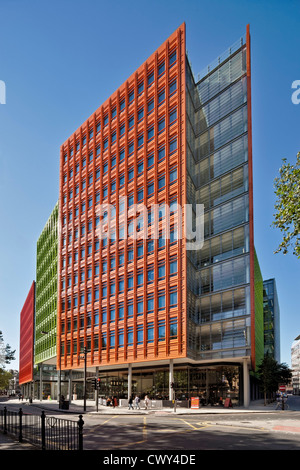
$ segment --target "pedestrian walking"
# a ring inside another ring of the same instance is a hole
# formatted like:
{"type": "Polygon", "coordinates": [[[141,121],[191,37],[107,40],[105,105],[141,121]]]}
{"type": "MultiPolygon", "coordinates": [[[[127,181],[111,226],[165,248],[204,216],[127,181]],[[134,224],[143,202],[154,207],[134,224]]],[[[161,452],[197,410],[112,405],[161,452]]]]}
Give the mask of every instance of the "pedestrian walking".
{"type": "Polygon", "coordinates": [[[144,400],[145,402],[145,409],[148,409],[149,403],[149,399],[147,395],[146,395],[144,400]]]}
{"type": "Polygon", "coordinates": [[[140,399],[137,395],[135,398],[135,407],[136,409],[140,409],[140,399]]]}
{"type": "Polygon", "coordinates": [[[129,405],[128,409],[133,409],[133,400],[131,396],[130,397],[128,401],[128,405],[129,405]]]}

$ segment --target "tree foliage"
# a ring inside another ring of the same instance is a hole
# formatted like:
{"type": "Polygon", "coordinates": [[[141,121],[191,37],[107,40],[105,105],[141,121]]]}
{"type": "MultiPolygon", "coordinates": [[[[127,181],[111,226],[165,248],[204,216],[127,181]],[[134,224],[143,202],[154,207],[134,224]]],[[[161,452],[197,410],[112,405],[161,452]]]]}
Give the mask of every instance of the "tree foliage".
{"type": "Polygon", "coordinates": [[[264,393],[265,401],[266,401],[267,394],[272,393],[278,390],[279,384],[288,384],[292,376],[292,372],[285,363],[278,363],[273,357],[268,354],[266,354],[258,367],[257,372],[261,387],[264,393]]]}
{"type": "Polygon", "coordinates": [[[12,361],[15,360],[15,350],[12,350],[10,345],[7,344],[5,345],[3,337],[2,331],[0,331],[0,368],[3,368],[12,361]]]}
{"type": "Polygon", "coordinates": [[[274,220],[272,225],[279,229],[283,234],[282,242],[279,245],[275,253],[282,252],[286,255],[291,248],[293,250],[293,254],[300,258],[300,152],[298,152],[296,160],[296,164],[294,165],[287,163],[286,159],[283,159],[283,163],[279,171],[280,175],[274,181],[275,194],[277,198],[275,205],[275,209],[274,220]]]}

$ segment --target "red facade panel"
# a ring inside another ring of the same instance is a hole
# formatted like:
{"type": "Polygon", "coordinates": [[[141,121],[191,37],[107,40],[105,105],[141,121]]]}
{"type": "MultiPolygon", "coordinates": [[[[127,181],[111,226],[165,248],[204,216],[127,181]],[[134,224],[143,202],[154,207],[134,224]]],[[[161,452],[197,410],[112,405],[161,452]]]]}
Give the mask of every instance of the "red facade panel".
{"type": "Polygon", "coordinates": [[[30,289],[20,315],[20,347],[19,370],[19,381],[20,385],[29,382],[33,380],[33,363],[34,341],[34,322],[35,300],[35,282],[33,282],[30,289]]]}

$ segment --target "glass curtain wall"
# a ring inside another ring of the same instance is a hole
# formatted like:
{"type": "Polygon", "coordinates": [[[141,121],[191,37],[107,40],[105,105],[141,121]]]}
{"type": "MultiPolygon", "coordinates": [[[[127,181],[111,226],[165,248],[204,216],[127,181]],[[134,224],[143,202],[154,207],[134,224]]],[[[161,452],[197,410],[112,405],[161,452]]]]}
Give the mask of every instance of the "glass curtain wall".
{"type": "MultiPolygon", "coordinates": [[[[233,403],[238,404],[241,402],[240,397],[241,370],[240,366],[232,364],[217,365],[197,367],[193,366],[178,366],[174,367],[174,387],[176,399],[180,401],[186,401],[193,397],[199,397],[201,405],[218,405],[220,402],[220,397],[223,402],[227,398],[231,398],[233,403]]],[[[169,400],[169,370],[165,368],[153,370],[133,370],[132,377],[132,395],[139,395],[142,399],[146,394],[153,400],[169,400]]],[[[128,371],[121,371],[111,372],[99,373],[100,381],[99,397],[105,398],[114,396],[118,398],[127,398],[128,386],[128,371]]]]}
{"type": "Polygon", "coordinates": [[[250,283],[249,228],[247,103],[246,50],[242,40],[239,48],[196,84],[188,63],[187,68],[187,203],[193,205],[194,210],[197,204],[204,204],[204,247],[200,250],[187,252],[188,355],[196,360],[217,359],[250,355],[250,283]]]}

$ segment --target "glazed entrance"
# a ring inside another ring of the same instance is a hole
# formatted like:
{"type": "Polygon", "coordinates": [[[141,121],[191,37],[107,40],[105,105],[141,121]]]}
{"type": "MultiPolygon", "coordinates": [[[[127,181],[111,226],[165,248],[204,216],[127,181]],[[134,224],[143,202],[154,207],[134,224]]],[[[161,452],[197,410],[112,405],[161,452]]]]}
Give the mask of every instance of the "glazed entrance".
{"type": "MultiPolygon", "coordinates": [[[[223,365],[221,366],[213,366],[204,368],[187,366],[185,367],[174,367],[174,388],[176,399],[181,401],[188,400],[192,397],[199,397],[201,405],[216,405],[223,401],[227,398],[231,398],[233,404],[240,405],[241,401],[240,397],[241,369],[239,365],[223,365]]],[[[145,395],[154,400],[169,400],[169,369],[163,368],[152,370],[132,370],[132,395],[139,395],[142,399],[145,395]]],[[[99,372],[100,383],[99,396],[103,398],[114,396],[120,398],[128,398],[128,372],[124,370],[120,371],[103,373],[99,372]]],[[[93,398],[94,391],[91,387],[89,390],[89,397],[93,398]]]]}

